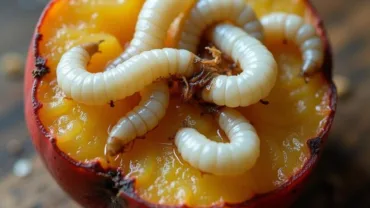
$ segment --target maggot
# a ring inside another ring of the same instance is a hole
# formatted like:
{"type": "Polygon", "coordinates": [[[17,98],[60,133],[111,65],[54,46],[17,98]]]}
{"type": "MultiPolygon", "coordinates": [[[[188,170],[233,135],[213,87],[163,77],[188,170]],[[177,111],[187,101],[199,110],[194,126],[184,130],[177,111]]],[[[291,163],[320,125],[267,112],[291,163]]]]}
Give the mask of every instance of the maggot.
{"type": "Polygon", "coordinates": [[[179,152],[184,160],[194,167],[204,172],[216,175],[238,175],[243,173],[252,168],[255,164],[260,154],[260,141],[255,129],[238,111],[230,108],[223,108],[218,115],[218,122],[221,128],[225,132],[231,143],[219,143],[208,139],[193,128],[183,128],[178,131],[175,137],[175,143],[179,152]]]}
{"type": "Polygon", "coordinates": [[[57,67],[57,79],[58,85],[68,98],[75,100],[77,102],[92,105],[102,105],[113,101],[120,100],[142,90],[147,86],[156,81],[162,78],[168,78],[172,76],[189,77],[198,71],[203,68],[201,59],[192,53],[186,50],[171,49],[169,48],[146,51],[129,59],[111,70],[97,73],[91,73],[86,70],[86,66],[92,55],[98,51],[98,43],[92,43],[74,47],[66,52],[62,57],[57,67]]]}
{"type": "Polygon", "coordinates": [[[164,47],[166,36],[167,38],[167,32],[171,24],[184,8],[188,7],[191,1],[185,0],[147,0],[144,4],[140,12],[136,26],[134,36],[126,50],[110,64],[108,65],[107,70],[112,69],[121,63],[127,60],[133,56],[152,49],[159,49],[164,47]]]}
{"type": "Polygon", "coordinates": [[[202,97],[205,101],[214,103],[221,106],[225,105],[229,107],[247,106],[259,102],[259,100],[268,96],[274,85],[277,77],[277,64],[273,56],[267,48],[258,40],[250,36],[243,30],[233,25],[224,23],[216,25],[210,32],[208,36],[220,50],[232,58],[235,62],[240,64],[242,71],[239,75],[230,76],[224,75],[219,75],[214,78],[208,87],[203,89],[202,93],[202,97]]]}
{"type": "Polygon", "coordinates": [[[317,71],[321,68],[324,59],[323,42],[317,34],[316,30],[314,26],[308,23],[306,23],[302,17],[292,14],[284,13],[280,12],[276,12],[262,17],[261,20],[265,33],[266,38],[273,40],[287,42],[291,42],[299,47],[301,51],[303,59],[303,63],[301,71],[303,75],[309,75],[317,71]]]}
{"type": "Polygon", "coordinates": [[[241,27],[252,36],[260,40],[263,40],[263,35],[262,26],[260,22],[257,18],[252,8],[243,0],[199,0],[192,9],[189,14],[184,25],[180,39],[178,45],[179,48],[188,50],[195,53],[199,44],[201,36],[205,29],[212,24],[217,23],[223,21],[230,21],[240,27],[241,27]]]}
{"type": "Polygon", "coordinates": [[[137,106],[123,117],[118,122],[112,129],[109,135],[106,148],[106,153],[111,156],[117,155],[127,143],[138,137],[143,136],[149,131],[158,125],[159,122],[164,116],[169,103],[169,90],[166,82],[161,81],[150,85],[140,92],[141,97],[141,101],[138,106],[137,106]]]}
{"type": "MultiPolygon", "coordinates": [[[[117,155],[125,145],[137,137],[143,136],[155,127],[164,116],[169,103],[169,89],[166,83],[164,81],[152,84],[140,91],[141,101],[135,108],[120,119],[109,134],[106,147],[106,154],[112,156],[117,155]]],[[[168,28],[173,21],[183,9],[190,1],[176,0],[170,0],[163,4],[163,0],[147,0],[144,5],[139,15],[133,39],[122,55],[120,56],[108,66],[107,70],[111,70],[121,63],[138,54],[145,51],[164,47],[168,28]]]]}

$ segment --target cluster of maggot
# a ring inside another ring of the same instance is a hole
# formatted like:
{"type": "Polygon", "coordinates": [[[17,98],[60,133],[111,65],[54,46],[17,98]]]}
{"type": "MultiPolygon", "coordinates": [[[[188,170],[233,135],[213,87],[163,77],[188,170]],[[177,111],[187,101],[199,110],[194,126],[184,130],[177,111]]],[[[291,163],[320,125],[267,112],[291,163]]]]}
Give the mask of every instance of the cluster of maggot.
{"type": "Polygon", "coordinates": [[[66,96],[78,102],[90,105],[102,105],[122,99],[140,91],[141,102],[131,111],[126,114],[110,131],[106,146],[106,155],[113,156],[120,154],[125,146],[136,138],[144,135],[156,127],[165,114],[169,103],[170,92],[166,80],[171,79],[183,80],[189,86],[188,82],[198,82],[200,91],[194,95],[188,87],[184,90],[187,100],[196,95],[198,100],[220,106],[213,112],[221,128],[229,138],[230,143],[220,143],[210,140],[196,130],[184,127],[177,132],[174,142],[182,158],[192,166],[203,172],[218,175],[230,175],[241,174],[253,167],[260,154],[260,141],[255,129],[243,115],[233,108],[249,106],[268,96],[275,83],[278,68],[273,56],[263,43],[264,37],[268,37],[278,41],[287,41],[297,45],[301,50],[303,61],[301,70],[303,77],[308,76],[320,69],[323,62],[323,45],[314,27],[296,15],[284,13],[272,13],[258,19],[253,10],[244,0],[199,0],[193,5],[186,17],[177,48],[164,48],[167,31],[189,1],[174,0],[162,5],[161,0],[147,0],[140,13],[136,26],[134,37],[125,52],[108,66],[104,72],[91,73],[86,70],[86,66],[91,58],[99,49],[99,43],[84,44],[71,49],[62,56],[57,68],[57,79],[59,87],[63,90],[66,96]],[[241,66],[241,73],[236,75],[224,75],[216,73],[220,57],[214,55],[214,60],[205,60],[194,54],[206,29],[209,29],[206,36],[219,50],[212,49],[215,55],[220,51],[230,57],[241,66]]]}

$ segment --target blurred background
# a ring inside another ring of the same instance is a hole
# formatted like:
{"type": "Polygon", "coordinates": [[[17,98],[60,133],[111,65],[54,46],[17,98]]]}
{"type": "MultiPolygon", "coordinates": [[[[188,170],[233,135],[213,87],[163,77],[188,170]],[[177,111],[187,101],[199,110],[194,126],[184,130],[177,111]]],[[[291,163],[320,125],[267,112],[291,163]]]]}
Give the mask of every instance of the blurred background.
{"type": "MultiPolygon", "coordinates": [[[[324,21],[330,37],[334,53],[335,63],[334,73],[341,94],[338,105],[338,110],[332,130],[326,147],[323,151],[322,157],[303,194],[293,207],[370,207],[370,109],[370,36],[370,0],[312,0],[324,21]]],[[[47,208],[51,207],[68,208],[79,207],[62,192],[46,171],[34,151],[26,129],[23,112],[23,62],[37,20],[47,0],[0,0],[0,57],[1,61],[0,74],[0,208],[47,208]]]]}

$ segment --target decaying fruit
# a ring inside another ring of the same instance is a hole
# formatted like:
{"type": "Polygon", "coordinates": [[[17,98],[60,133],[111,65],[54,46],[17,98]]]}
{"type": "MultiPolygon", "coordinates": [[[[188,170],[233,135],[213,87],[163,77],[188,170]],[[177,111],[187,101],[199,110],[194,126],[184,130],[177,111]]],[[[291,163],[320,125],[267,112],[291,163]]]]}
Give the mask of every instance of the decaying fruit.
{"type": "MultiPolygon", "coordinates": [[[[328,41],[321,21],[309,2],[302,0],[247,0],[255,11],[258,17],[273,12],[285,12],[297,14],[313,24],[324,43],[325,55],[322,70],[306,79],[299,76],[302,60],[299,48],[285,42],[278,43],[265,40],[265,44],[274,56],[278,65],[278,76],[276,84],[264,102],[237,109],[254,125],[261,141],[261,152],[255,166],[244,174],[235,176],[219,176],[203,173],[193,168],[182,159],[176,149],[173,138],[184,122],[209,138],[218,141],[224,141],[225,136],[213,118],[198,105],[183,103],[180,95],[173,92],[176,85],[171,89],[171,97],[166,114],[157,127],[142,139],[138,139],[123,153],[114,158],[105,158],[104,149],[110,129],[118,120],[139,103],[140,97],[136,94],[116,102],[112,105],[92,106],[80,104],[65,97],[56,82],[56,68],[63,53],[72,47],[80,44],[104,40],[100,47],[101,53],[94,55],[87,69],[92,72],[98,72],[105,68],[107,62],[117,57],[132,38],[138,14],[144,0],[108,1],[69,1],[55,0],[50,2],[42,15],[37,27],[30,49],[25,72],[25,108],[27,122],[35,146],[49,171],[65,191],[81,204],[87,207],[153,207],[158,205],[180,207],[216,206],[245,207],[285,206],[291,203],[316,162],[333,120],[336,100],[336,91],[331,79],[332,60],[328,41]]],[[[166,42],[169,47],[177,43],[182,25],[180,19],[178,24],[173,24],[166,42]]],[[[225,57],[221,62],[226,69],[236,67],[225,57]]],[[[207,56],[203,49],[207,42],[203,40],[198,53],[207,56]]],[[[185,15],[189,8],[184,8],[185,15]]]]}

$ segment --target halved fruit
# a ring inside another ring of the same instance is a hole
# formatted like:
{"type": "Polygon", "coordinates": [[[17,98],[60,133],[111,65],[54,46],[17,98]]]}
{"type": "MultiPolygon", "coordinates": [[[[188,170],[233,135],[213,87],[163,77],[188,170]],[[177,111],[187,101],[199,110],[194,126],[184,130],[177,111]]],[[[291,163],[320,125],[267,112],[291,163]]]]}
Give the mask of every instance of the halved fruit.
{"type": "MultiPolygon", "coordinates": [[[[336,91],[331,79],[332,62],[329,43],[322,23],[309,1],[299,0],[247,0],[253,7],[259,16],[275,11],[283,11],[297,14],[304,17],[315,26],[325,44],[325,62],[320,72],[311,77],[308,82],[298,75],[302,61],[298,48],[280,43],[265,42],[273,54],[279,66],[278,82],[267,99],[268,103],[260,103],[247,107],[238,109],[255,127],[261,139],[261,155],[255,166],[245,174],[231,177],[204,174],[193,168],[181,159],[172,139],[184,120],[192,127],[214,140],[227,142],[218,126],[211,116],[203,115],[200,107],[183,103],[179,94],[173,94],[165,117],[155,129],[147,134],[144,139],[136,139],[130,150],[108,161],[104,155],[104,149],[109,130],[116,122],[139,102],[140,96],[134,95],[111,105],[97,106],[87,106],[65,98],[56,81],[56,67],[61,56],[68,48],[83,43],[104,40],[100,49],[101,53],[94,55],[88,69],[93,72],[102,71],[108,62],[120,54],[133,36],[135,25],[143,0],[108,1],[70,1],[54,0],[49,3],[39,21],[30,49],[25,74],[25,109],[28,126],[35,146],[48,169],[62,188],[81,204],[87,207],[102,207],[119,206],[128,207],[181,206],[196,207],[202,206],[223,207],[253,207],[289,205],[296,196],[298,191],[317,161],[318,155],[332,123],[335,111],[336,91]]],[[[179,24],[169,32],[168,44],[175,42],[177,31],[181,31],[179,24]]]]}

